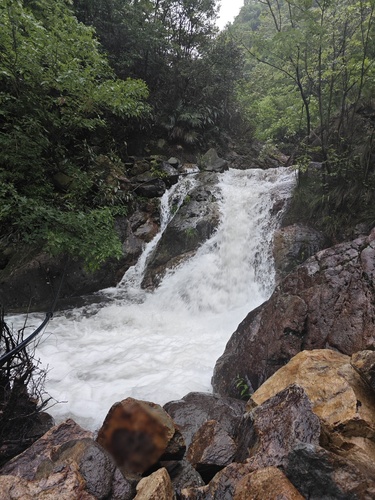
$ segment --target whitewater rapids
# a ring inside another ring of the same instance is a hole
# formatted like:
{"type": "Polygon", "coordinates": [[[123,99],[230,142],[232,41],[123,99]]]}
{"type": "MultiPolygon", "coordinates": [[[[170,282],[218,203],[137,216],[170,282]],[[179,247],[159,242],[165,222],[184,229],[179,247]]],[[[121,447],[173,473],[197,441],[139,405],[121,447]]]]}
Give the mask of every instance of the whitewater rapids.
{"type": "MultiPolygon", "coordinates": [[[[56,314],[38,341],[35,354],[48,369],[46,390],[58,403],[49,410],[58,423],[69,416],[86,428],[94,430],[99,427],[112,404],[129,396],[161,404],[180,398],[192,391],[211,391],[211,378],[216,360],[223,353],[226,343],[238,325],[250,311],[268,299],[274,288],[274,269],[271,246],[274,231],[279,226],[281,213],[273,210],[276,202],[290,198],[295,182],[295,172],[287,168],[265,170],[253,169],[243,171],[231,169],[220,175],[217,195],[222,219],[215,234],[199,248],[196,255],[165,276],[160,286],[152,293],[140,289],[140,282],[147,257],[157,240],[148,245],[138,264],[127,272],[118,287],[100,292],[107,298],[102,304],[60,312],[56,314]]],[[[172,216],[169,210],[171,192],[164,195],[162,231],[172,216]]],[[[33,313],[28,320],[30,329],[39,325],[44,316],[33,313]]],[[[22,324],[24,317],[20,315],[6,319],[17,328],[22,324]]],[[[191,189],[193,181],[186,181],[185,190],[191,189]]]]}

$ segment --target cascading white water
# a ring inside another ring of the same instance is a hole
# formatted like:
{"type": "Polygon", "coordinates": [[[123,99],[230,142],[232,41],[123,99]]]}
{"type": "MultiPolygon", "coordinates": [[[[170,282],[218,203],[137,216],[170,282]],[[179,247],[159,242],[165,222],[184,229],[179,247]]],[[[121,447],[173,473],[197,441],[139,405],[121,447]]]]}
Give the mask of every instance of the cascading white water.
{"type": "MultiPolygon", "coordinates": [[[[141,291],[139,284],[146,258],[144,253],[137,266],[128,271],[119,287],[104,291],[111,300],[107,303],[91,310],[77,309],[56,315],[39,341],[36,354],[49,369],[46,391],[57,400],[66,402],[54,406],[50,411],[58,421],[69,416],[87,428],[99,428],[112,403],[130,396],[162,404],[182,397],[190,391],[211,391],[210,381],[215,361],[222,353],[229,338],[245,315],[268,298],[274,286],[274,275],[271,245],[273,233],[279,222],[279,217],[272,213],[272,208],[279,199],[286,199],[290,196],[295,180],[293,170],[280,168],[267,170],[253,169],[244,171],[230,170],[221,175],[218,187],[220,200],[221,223],[212,238],[201,246],[195,256],[167,274],[158,289],[153,292],[141,291]]],[[[18,316],[10,318],[16,328],[23,319],[18,316]]],[[[164,207],[168,206],[170,198],[177,193],[171,193],[164,200],[164,207]]],[[[30,320],[37,325],[41,315],[33,315],[30,320]]],[[[144,251],[150,253],[154,241],[144,251]]]]}

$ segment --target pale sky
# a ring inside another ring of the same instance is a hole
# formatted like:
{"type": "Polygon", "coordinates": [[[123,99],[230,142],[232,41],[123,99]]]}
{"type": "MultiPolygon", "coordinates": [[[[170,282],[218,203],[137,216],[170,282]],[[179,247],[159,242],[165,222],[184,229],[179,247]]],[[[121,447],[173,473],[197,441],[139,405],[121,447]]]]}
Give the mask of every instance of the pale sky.
{"type": "Polygon", "coordinates": [[[228,22],[232,22],[233,20],[238,14],[241,8],[244,4],[244,0],[220,0],[221,8],[220,6],[219,17],[216,24],[221,30],[228,22]]]}

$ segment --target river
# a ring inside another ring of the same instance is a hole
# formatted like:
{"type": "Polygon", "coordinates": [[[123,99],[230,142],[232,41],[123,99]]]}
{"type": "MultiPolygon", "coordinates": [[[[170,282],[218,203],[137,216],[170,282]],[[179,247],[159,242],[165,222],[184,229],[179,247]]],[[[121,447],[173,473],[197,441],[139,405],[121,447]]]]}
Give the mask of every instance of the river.
{"type": "MultiPolygon", "coordinates": [[[[199,248],[196,255],[165,276],[159,287],[153,292],[146,292],[139,287],[147,257],[157,240],[147,245],[138,264],[127,272],[118,287],[100,291],[104,301],[90,306],[63,311],[56,314],[38,341],[35,354],[43,367],[48,367],[46,390],[58,403],[48,410],[58,421],[70,417],[86,428],[94,430],[99,427],[112,404],[129,396],[161,404],[180,398],[191,391],[211,391],[211,377],[215,363],[236,327],[250,311],[268,299],[274,288],[274,270],[272,254],[272,240],[274,231],[280,224],[281,212],[275,213],[272,209],[279,200],[287,200],[291,195],[296,180],[293,170],[285,168],[267,170],[251,169],[245,171],[232,169],[220,175],[217,195],[220,207],[221,221],[215,234],[199,248]]],[[[169,207],[180,189],[180,199],[194,184],[185,179],[185,183],[175,187],[163,197],[163,230],[172,216],[169,207]]],[[[44,316],[33,314],[27,319],[30,329],[40,323],[44,316]]],[[[22,315],[6,319],[18,328],[24,319],[22,315]]]]}

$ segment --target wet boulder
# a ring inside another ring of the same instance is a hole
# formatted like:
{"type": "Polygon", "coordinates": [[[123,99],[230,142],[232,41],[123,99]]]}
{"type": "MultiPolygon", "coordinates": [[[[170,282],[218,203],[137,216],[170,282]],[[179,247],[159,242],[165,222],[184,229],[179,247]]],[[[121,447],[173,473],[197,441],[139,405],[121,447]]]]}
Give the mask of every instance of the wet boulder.
{"type": "Polygon", "coordinates": [[[160,166],[159,168],[161,173],[162,178],[168,188],[177,183],[179,179],[179,172],[177,168],[179,164],[178,162],[176,166],[171,165],[170,162],[163,161],[160,166]]]}
{"type": "Polygon", "coordinates": [[[375,495],[375,484],[374,479],[363,474],[353,463],[328,451],[317,445],[300,443],[290,454],[287,463],[284,469],[284,473],[303,496],[312,500],[321,500],[322,498],[333,499],[372,499],[375,495]]]}
{"type": "Polygon", "coordinates": [[[177,495],[180,495],[182,489],[187,488],[191,488],[204,486],[204,482],[201,476],[191,464],[186,460],[180,460],[176,461],[161,462],[161,465],[166,468],[171,479],[173,487],[177,495]]]}
{"type": "Polygon", "coordinates": [[[229,341],[223,354],[216,363],[212,383],[215,392],[227,396],[238,397],[238,390],[235,382],[238,376],[245,380],[251,392],[255,390],[268,378],[302,350],[328,348],[349,355],[361,350],[372,349],[375,343],[375,326],[373,319],[375,315],[374,268],[372,255],[375,256],[375,229],[367,236],[320,251],[284,278],[268,301],[250,313],[242,322],[229,341]]]}
{"type": "Polygon", "coordinates": [[[318,444],[320,435],[320,425],[319,418],[313,413],[311,403],[304,390],[296,384],[290,386],[266,400],[259,406],[249,412],[244,418],[238,434],[239,447],[236,457],[236,461],[242,462],[246,460],[255,469],[271,466],[281,466],[290,452],[300,442],[318,444]]]}
{"type": "Polygon", "coordinates": [[[60,500],[96,500],[96,497],[85,490],[85,481],[74,465],[68,465],[48,476],[48,482],[44,479],[34,481],[30,481],[14,476],[0,476],[0,482],[1,500],[26,500],[40,498],[44,500],[54,500],[58,498],[60,500]]]}
{"type": "Polygon", "coordinates": [[[102,499],[108,498],[125,500],[129,500],[134,497],[136,481],[125,478],[116,466],[110,455],[97,443],[92,438],[92,433],[81,428],[72,420],[67,421],[54,427],[28,449],[5,465],[0,471],[0,490],[4,499],[46,498],[52,500],[56,498],[69,500],[102,499]]]}
{"type": "Polygon", "coordinates": [[[30,447],[22,453],[4,465],[0,470],[0,475],[10,475],[20,477],[29,480],[35,479],[38,470],[42,463],[48,460],[52,460],[52,455],[58,447],[73,440],[79,439],[92,438],[93,436],[92,432],[83,429],[71,419],[69,419],[58,425],[53,427],[30,447]]]}
{"type": "Polygon", "coordinates": [[[350,363],[350,357],[328,349],[304,351],[295,356],[289,363],[280,369],[261,386],[252,396],[250,402],[260,405],[264,404],[291,384],[297,384],[302,387],[310,399],[313,411],[320,419],[326,428],[333,432],[338,431],[347,436],[359,436],[363,438],[375,439],[375,402],[372,392],[350,363]]]}
{"type": "Polygon", "coordinates": [[[97,442],[113,456],[117,464],[125,470],[137,473],[143,473],[160,460],[178,459],[183,457],[185,450],[184,444],[170,416],[158,404],[128,398],[120,402],[114,404],[108,413],[98,434],[97,442]]]}
{"type": "Polygon", "coordinates": [[[201,169],[211,172],[223,172],[229,168],[227,161],[219,157],[216,150],[213,148],[211,148],[203,155],[200,161],[199,165],[201,169]]]}
{"type": "Polygon", "coordinates": [[[207,486],[196,488],[186,488],[182,490],[180,496],[181,500],[215,500],[232,499],[235,493],[237,485],[240,481],[254,470],[248,464],[236,463],[232,463],[217,473],[207,486]]]}
{"type": "Polygon", "coordinates": [[[167,188],[165,182],[161,178],[153,176],[153,174],[146,173],[148,174],[143,174],[132,179],[134,186],[134,191],[138,196],[142,196],[148,198],[162,197],[167,188]]]}

